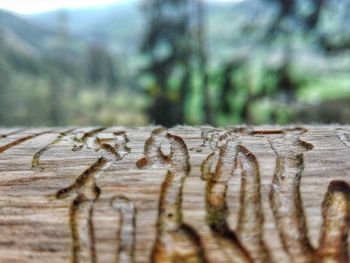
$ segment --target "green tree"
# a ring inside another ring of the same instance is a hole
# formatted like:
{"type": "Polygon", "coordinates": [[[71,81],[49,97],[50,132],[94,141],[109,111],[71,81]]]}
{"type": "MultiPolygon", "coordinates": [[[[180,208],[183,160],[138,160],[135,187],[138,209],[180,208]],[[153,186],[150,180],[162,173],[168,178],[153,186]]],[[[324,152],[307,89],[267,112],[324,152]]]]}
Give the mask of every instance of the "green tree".
{"type": "Polygon", "coordinates": [[[6,52],[6,48],[4,32],[0,30],[0,84],[0,125],[4,125],[12,123],[11,122],[11,116],[9,113],[13,109],[11,101],[11,78],[12,74],[11,69],[6,60],[5,56],[6,52]]]}
{"type": "Polygon", "coordinates": [[[185,106],[191,85],[192,40],[191,37],[191,0],[150,0],[145,3],[145,10],[148,23],[148,27],[142,47],[142,52],[147,56],[149,63],[143,72],[151,76],[152,82],[147,88],[154,98],[151,106],[148,111],[152,121],[158,124],[169,126],[185,122],[185,106]]]}
{"type": "Polygon", "coordinates": [[[94,44],[88,48],[87,57],[87,77],[93,85],[102,84],[100,83],[106,84],[107,90],[107,94],[109,94],[115,90],[118,83],[118,79],[116,67],[111,55],[102,45],[94,44]]]}
{"type": "Polygon", "coordinates": [[[212,106],[210,102],[209,85],[208,59],[207,36],[207,28],[206,24],[207,18],[207,10],[206,5],[204,0],[196,0],[195,3],[196,7],[197,33],[196,40],[197,38],[197,48],[196,46],[197,54],[197,58],[199,70],[199,74],[201,78],[202,94],[203,97],[202,110],[204,114],[204,120],[206,124],[214,124],[214,118],[212,110],[212,106]]]}

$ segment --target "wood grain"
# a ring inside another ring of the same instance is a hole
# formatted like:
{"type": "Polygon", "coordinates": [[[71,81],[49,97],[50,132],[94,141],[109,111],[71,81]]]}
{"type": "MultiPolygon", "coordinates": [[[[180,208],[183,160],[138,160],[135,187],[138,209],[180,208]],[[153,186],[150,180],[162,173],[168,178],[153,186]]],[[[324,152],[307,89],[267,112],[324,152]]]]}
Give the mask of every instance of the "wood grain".
{"type": "Polygon", "coordinates": [[[350,220],[350,126],[308,126],[272,126],[215,128],[207,126],[199,127],[179,126],[169,129],[158,127],[111,128],[91,127],[39,128],[32,129],[14,128],[0,128],[0,262],[101,263],[158,263],[241,262],[246,263],[281,262],[300,263],[326,262],[345,263],[349,262],[350,243],[348,239],[350,220]]]}

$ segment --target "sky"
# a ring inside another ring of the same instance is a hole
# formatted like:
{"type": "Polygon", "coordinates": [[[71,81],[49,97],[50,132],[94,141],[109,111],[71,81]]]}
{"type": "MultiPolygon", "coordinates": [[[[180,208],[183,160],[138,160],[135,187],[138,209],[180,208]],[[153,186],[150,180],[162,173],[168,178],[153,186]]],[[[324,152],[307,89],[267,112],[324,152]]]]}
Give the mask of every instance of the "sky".
{"type": "MultiPolygon", "coordinates": [[[[19,13],[26,14],[30,14],[37,13],[64,8],[69,8],[71,9],[84,7],[95,6],[114,3],[121,2],[126,2],[131,0],[0,0],[0,9],[4,9],[19,13]]],[[[244,0],[214,0],[212,1],[229,2],[239,2],[244,0]]]]}
{"type": "Polygon", "coordinates": [[[43,12],[63,8],[76,8],[101,5],[119,2],[127,1],[129,0],[0,0],[0,8],[12,11],[19,13],[27,14],[43,12]]]}

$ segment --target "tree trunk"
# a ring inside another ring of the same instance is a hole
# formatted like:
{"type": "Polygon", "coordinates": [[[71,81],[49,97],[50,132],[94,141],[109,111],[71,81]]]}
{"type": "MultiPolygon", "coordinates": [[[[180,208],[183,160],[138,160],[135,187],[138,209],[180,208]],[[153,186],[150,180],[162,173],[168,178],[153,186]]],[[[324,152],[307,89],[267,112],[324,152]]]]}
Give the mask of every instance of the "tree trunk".
{"type": "Polygon", "coordinates": [[[201,127],[178,126],[167,130],[159,127],[125,128],[121,127],[105,128],[0,129],[0,262],[100,263],[117,262],[123,263],[140,262],[163,263],[226,262],[349,262],[349,248],[348,239],[350,214],[350,128],[343,126],[264,127],[235,127],[224,129],[201,127]]]}

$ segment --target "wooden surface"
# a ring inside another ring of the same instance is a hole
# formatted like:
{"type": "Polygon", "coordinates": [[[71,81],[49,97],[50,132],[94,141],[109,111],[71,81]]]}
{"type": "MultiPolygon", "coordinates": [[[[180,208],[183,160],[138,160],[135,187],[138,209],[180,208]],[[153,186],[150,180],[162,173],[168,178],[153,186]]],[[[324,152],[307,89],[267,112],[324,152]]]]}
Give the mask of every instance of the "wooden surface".
{"type": "Polygon", "coordinates": [[[116,127],[104,129],[96,127],[76,128],[0,129],[0,262],[48,262],[103,263],[156,262],[175,263],[216,262],[350,262],[348,238],[350,213],[350,127],[341,126],[253,127],[218,129],[210,127],[193,127],[179,126],[167,130],[157,127],[124,128],[116,127]]]}

